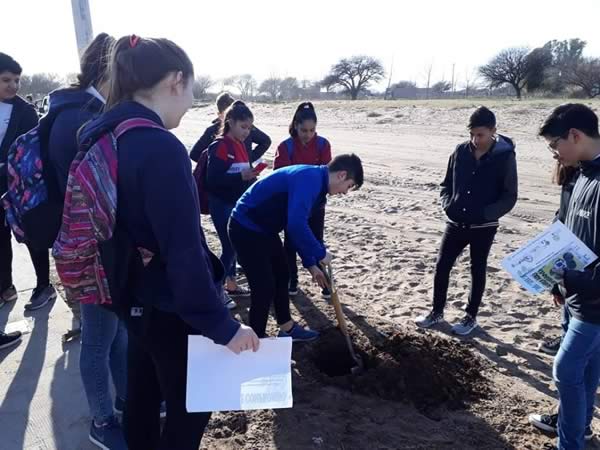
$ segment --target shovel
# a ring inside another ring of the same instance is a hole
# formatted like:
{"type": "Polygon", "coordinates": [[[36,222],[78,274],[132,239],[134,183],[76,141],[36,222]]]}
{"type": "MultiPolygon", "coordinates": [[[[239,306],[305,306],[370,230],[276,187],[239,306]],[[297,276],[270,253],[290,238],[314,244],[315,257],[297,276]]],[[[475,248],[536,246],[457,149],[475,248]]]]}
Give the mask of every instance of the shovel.
{"type": "Polygon", "coordinates": [[[346,321],[339,298],[333,276],[333,270],[331,264],[326,265],[322,264],[321,266],[326,277],[331,296],[331,301],[334,307],[336,318],[337,318],[338,326],[344,337],[351,356],[356,364],[355,366],[351,368],[351,373],[356,375],[362,373],[364,370],[364,364],[361,358],[354,350],[348,330],[346,321]]]}

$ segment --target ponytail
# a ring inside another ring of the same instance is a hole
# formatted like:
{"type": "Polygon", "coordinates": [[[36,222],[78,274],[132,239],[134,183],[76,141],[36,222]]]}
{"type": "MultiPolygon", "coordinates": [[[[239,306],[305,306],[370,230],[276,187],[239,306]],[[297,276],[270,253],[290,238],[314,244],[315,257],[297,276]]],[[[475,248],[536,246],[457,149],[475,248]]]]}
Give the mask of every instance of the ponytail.
{"type": "Polygon", "coordinates": [[[222,119],[220,130],[218,135],[221,137],[225,136],[229,131],[231,126],[230,123],[232,121],[239,121],[252,120],[254,119],[253,114],[248,106],[244,102],[240,100],[236,100],[226,109],[223,120],[222,119]]]}
{"type": "Polygon", "coordinates": [[[294,115],[292,121],[289,126],[289,134],[293,137],[297,137],[296,126],[302,123],[306,120],[311,120],[317,123],[317,118],[314,106],[311,102],[303,102],[298,106],[294,115]]]}
{"type": "Polygon", "coordinates": [[[184,83],[189,82],[194,73],[192,62],[184,51],[172,41],[165,39],[141,38],[135,35],[121,37],[115,44],[112,51],[109,72],[110,88],[107,103],[106,110],[110,109],[121,102],[133,99],[134,94],[141,90],[151,89],[172,72],[182,72],[184,83]]]}

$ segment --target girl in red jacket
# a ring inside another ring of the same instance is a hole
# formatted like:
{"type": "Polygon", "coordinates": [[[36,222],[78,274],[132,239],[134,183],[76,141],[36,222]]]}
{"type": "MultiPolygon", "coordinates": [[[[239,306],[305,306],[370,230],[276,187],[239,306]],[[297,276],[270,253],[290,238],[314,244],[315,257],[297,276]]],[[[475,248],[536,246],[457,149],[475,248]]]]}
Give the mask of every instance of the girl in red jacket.
{"type": "MultiPolygon", "coordinates": [[[[331,148],[329,142],[324,137],[318,136],[316,132],[317,118],[313,103],[305,102],[299,105],[295,113],[289,128],[290,137],[281,143],[278,147],[274,162],[274,169],[287,166],[300,164],[313,165],[327,165],[331,160],[331,148]]],[[[286,233],[284,245],[287,255],[290,274],[289,294],[295,296],[298,292],[298,272],[296,260],[296,249],[286,233]]],[[[309,225],[318,240],[323,241],[325,211],[324,207],[310,218],[309,225]]],[[[324,298],[330,298],[330,293],[326,288],[322,292],[324,298]]]]}

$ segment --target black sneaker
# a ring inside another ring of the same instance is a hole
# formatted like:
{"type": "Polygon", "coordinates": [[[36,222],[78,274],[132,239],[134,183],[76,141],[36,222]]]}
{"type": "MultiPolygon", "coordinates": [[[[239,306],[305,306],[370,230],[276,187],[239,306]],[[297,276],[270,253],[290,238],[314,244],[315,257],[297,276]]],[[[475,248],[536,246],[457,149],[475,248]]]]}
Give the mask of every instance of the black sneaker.
{"type": "Polygon", "coordinates": [[[558,419],[558,414],[530,414],[528,417],[529,422],[535,427],[546,432],[557,433],[558,419]]]}
{"type": "Polygon", "coordinates": [[[551,338],[539,344],[538,349],[541,352],[551,355],[556,355],[560,347],[562,339],[562,335],[557,337],[551,338]]]}
{"type": "Polygon", "coordinates": [[[289,295],[294,296],[298,294],[298,280],[290,280],[289,284],[288,293],[289,295]]]}
{"type": "MultiPolygon", "coordinates": [[[[555,434],[559,433],[558,432],[558,414],[530,414],[528,418],[529,422],[535,427],[541,430],[555,434]]],[[[586,426],[584,437],[586,441],[592,440],[594,436],[594,433],[591,426],[586,426]]]]}
{"type": "Polygon", "coordinates": [[[331,293],[329,289],[327,288],[323,288],[321,293],[322,297],[323,298],[327,300],[331,298],[331,293]]]}
{"type": "Polygon", "coordinates": [[[437,324],[442,322],[444,319],[443,313],[439,313],[432,311],[426,315],[418,316],[415,320],[416,325],[422,328],[430,328],[437,324]]]}
{"type": "Polygon", "coordinates": [[[0,332],[0,349],[7,348],[11,346],[16,345],[20,342],[22,336],[21,332],[16,332],[10,333],[6,333],[0,332]]]}
{"type": "Polygon", "coordinates": [[[33,291],[32,295],[29,302],[25,305],[25,309],[29,311],[33,311],[42,308],[48,304],[52,300],[56,299],[57,295],[55,288],[51,284],[44,287],[36,287],[33,291]]]}
{"type": "Polygon", "coordinates": [[[452,332],[456,334],[464,336],[470,334],[478,325],[474,317],[469,314],[465,314],[465,316],[456,324],[452,326],[452,332]]]}

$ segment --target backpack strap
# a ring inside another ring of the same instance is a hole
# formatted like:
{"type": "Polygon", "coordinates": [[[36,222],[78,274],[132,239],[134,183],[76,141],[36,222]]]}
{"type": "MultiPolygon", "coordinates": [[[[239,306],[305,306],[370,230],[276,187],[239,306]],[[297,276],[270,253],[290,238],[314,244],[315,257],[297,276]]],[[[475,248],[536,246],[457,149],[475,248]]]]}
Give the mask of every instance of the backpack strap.
{"type": "Polygon", "coordinates": [[[125,133],[130,130],[134,128],[153,128],[157,129],[166,130],[155,122],[149,119],[141,118],[132,118],[126,120],[122,122],[115,128],[114,133],[116,140],[125,133]]]}
{"type": "Polygon", "coordinates": [[[289,157],[290,162],[292,162],[292,160],[294,152],[294,141],[292,137],[290,137],[284,141],[286,145],[288,154],[288,159],[289,157]]]}

